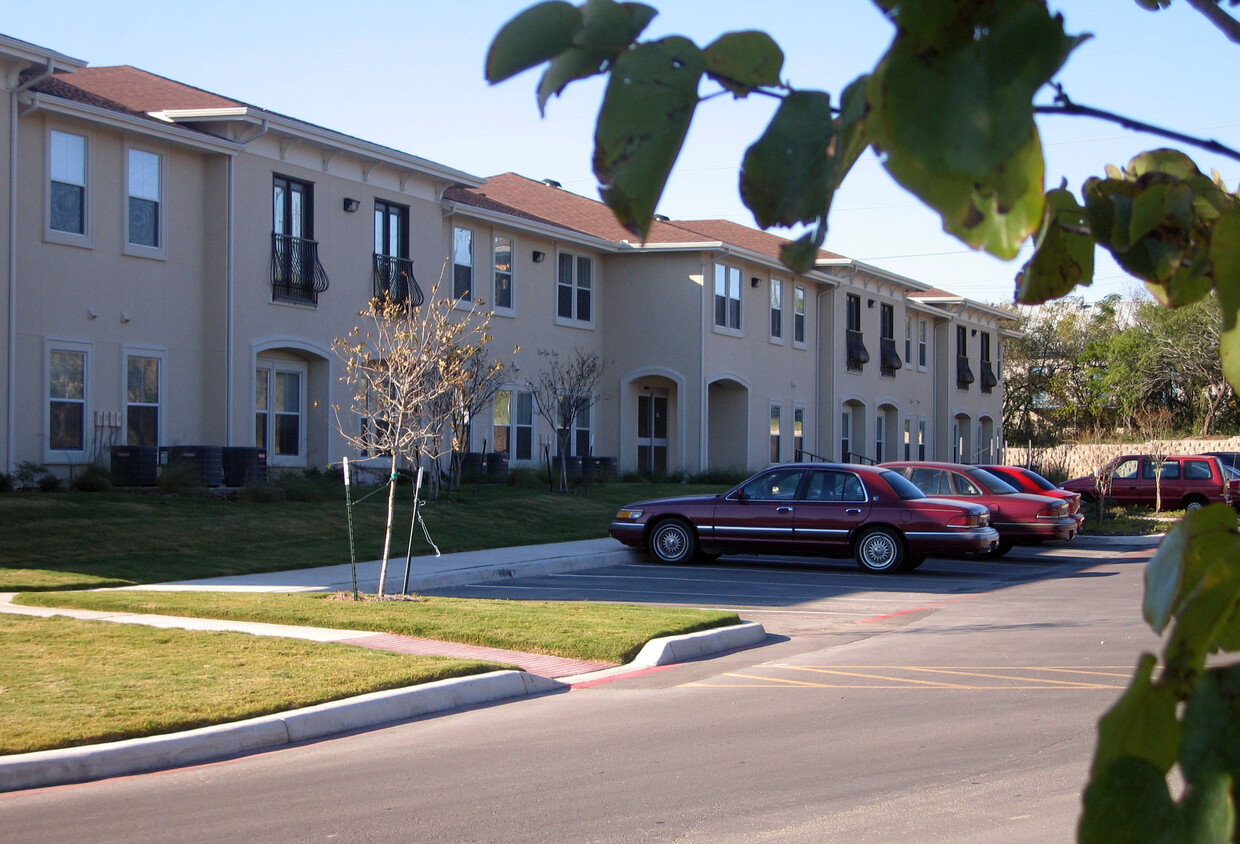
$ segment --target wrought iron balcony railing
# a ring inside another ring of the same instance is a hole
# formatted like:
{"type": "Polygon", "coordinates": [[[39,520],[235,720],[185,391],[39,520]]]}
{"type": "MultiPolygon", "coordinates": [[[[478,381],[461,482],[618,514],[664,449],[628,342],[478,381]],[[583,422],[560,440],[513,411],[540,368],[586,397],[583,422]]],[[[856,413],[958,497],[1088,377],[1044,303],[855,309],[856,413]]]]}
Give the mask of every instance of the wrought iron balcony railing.
{"type": "Polygon", "coordinates": [[[319,294],[328,289],[329,283],[327,275],[318,258],[316,241],[273,232],[272,237],[272,254],[271,277],[274,300],[316,305],[319,294]]]}
{"type": "Polygon", "coordinates": [[[413,261],[408,259],[374,253],[373,258],[373,297],[378,298],[387,298],[396,303],[405,303],[411,308],[419,308],[423,303],[425,298],[413,274],[413,261]]]}

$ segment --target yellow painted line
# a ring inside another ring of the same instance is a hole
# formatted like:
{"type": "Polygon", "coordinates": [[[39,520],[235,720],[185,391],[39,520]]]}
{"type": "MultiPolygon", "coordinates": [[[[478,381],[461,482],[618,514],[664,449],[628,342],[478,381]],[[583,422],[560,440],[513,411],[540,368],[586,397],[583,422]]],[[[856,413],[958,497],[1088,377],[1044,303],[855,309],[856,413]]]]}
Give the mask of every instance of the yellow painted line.
{"type": "Polygon", "coordinates": [[[1087,688],[1113,688],[1113,686],[1102,684],[1064,681],[1022,676],[1015,676],[1004,674],[992,674],[976,671],[953,670],[937,668],[923,668],[908,666],[902,670],[921,672],[929,672],[953,675],[1019,681],[1037,684],[1048,684],[1053,685],[1058,684],[1062,687],[1070,688],[1074,687],[1087,688]]]}
{"type": "Polygon", "coordinates": [[[1032,686],[1016,685],[1008,686],[980,685],[976,686],[962,685],[948,685],[944,686],[928,685],[901,685],[886,684],[880,685],[813,683],[782,684],[773,678],[762,678],[770,681],[758,684],[694,682],[683,684],[682,687],[729,689],[754,689],[778,687],[808,688],[842,690],[889,690],[898,689],[924,691],[1040,691],[1098,689],[1116,691],[1119,687],[1105,686],[1089,687],[1075,686],[1032,686]]]}
{"type": "Polygon", "coordinates": [[[807,687],[817,687],[822,688],[831,686],[824,684],[792,680],[781,678],[756,676],[743,674],[735,674],[729,673],[722,676],[761,681],[768,683],[807,687]]]}
{"type": "Polygon", "coordinates": [[[876,680],[886,680],[896,685],[924,685],[945,688],[965,689],[970,687],[959,684],[894,677],[858,672],[844,671],[827,667],[805,666],[780,666],[792,670],[806,671],[876,680]]]}

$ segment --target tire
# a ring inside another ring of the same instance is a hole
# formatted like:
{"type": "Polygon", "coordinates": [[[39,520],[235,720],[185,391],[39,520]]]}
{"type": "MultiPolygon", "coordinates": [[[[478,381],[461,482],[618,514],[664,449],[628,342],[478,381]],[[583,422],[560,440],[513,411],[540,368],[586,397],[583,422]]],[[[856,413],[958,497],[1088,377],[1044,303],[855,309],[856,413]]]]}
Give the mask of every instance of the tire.
{"type": "Polygon", "coordinates": [[[1185,498],[1183,502],[1183,510],[1190,512],[1199,510],[1205,507],[1207,503],[1205,499],[1194,495],[1185,498]]]}
{"type": "Polygon", "coordinates": [[[715,562],[722,554],[711,552],[706,552],[699,550],[696,555],[697,562],[708,563],[715,562]]]}
{"type": "Polygon", "coordinates": [[[666,564],[676,564],[688,561],[696,555],[697,546],[696,537],[692,528],[687,522],[679,518],[670,518],[659,522],[652,529],[648,537],[647,546],[649,553],[656,561],[666,564]]]}
{"type": "Polygon", "coordinates": [[[914,555],[910,554],[906,558],[901,570],[902,571],[912,571],[918,568],[926,561],[926,555],[914,555]]]}
{"type": "Polygon", "coordinates": [[[1006,542],[1000,541],[998,545],[993,549],[978,556],[988,559],[997,559],[1003,557],[1012,550],[1013,546],[1012,542],[1006,542]]]}
{"type": "Polygon", "coordinates": [[[902,539],[896,531],[885,527],[876,527],[865,531],[855,543],[854,554],[857,564],[868,572],[885,574],[899,571],[904,566],[907,556],[902,539]]]}

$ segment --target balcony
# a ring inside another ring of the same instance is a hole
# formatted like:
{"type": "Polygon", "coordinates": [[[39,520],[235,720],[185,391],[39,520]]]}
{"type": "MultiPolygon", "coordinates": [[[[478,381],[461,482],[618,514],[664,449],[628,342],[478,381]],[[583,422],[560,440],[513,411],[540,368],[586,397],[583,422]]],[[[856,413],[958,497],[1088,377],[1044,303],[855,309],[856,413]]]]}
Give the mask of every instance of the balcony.
{"type": "Polygon", "coordinates": [[[328,289],[329,279],[318,258],[316,241],[273,232],[272,237],[272,254],[271,277],[274,300],[313,305],[317,305],[318,295],[328,289]]]}
{"type": "Polygon", "coordinates": [[[957,372],[956,382],[959,389],[966,390],[974,382],[975,378],[970,367],[967,356],[958,355],[956,364],[957,372]]]}
{"type": "Polygon", "coordinates": [[[378,299],[389,299],[393,302],[406,304],[411,308],[418,308],[424,303],[424,296],[413,275],[412,260],[374,253],[373,258],[373,296],[378,299]]]}
{"type": "Polygon", "coordinates": [[[864,344],[862,332],[853,330],[846,330],[846,365],[848,370],[861,371],[870,358],[869,354],[864,344]]]}

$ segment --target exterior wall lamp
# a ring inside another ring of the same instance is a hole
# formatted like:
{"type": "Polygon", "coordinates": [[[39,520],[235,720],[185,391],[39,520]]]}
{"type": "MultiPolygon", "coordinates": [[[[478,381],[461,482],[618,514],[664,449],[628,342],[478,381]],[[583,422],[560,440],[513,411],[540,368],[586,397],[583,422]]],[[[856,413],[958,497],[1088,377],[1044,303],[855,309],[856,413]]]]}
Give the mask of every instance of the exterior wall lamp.
{"type": "Polygon", "coordinates": [[[356,199],[346,197],[343,201],[343,208],[345,212],[352,213],[357,211],[360,206],[360,201],[356,199]]]}

